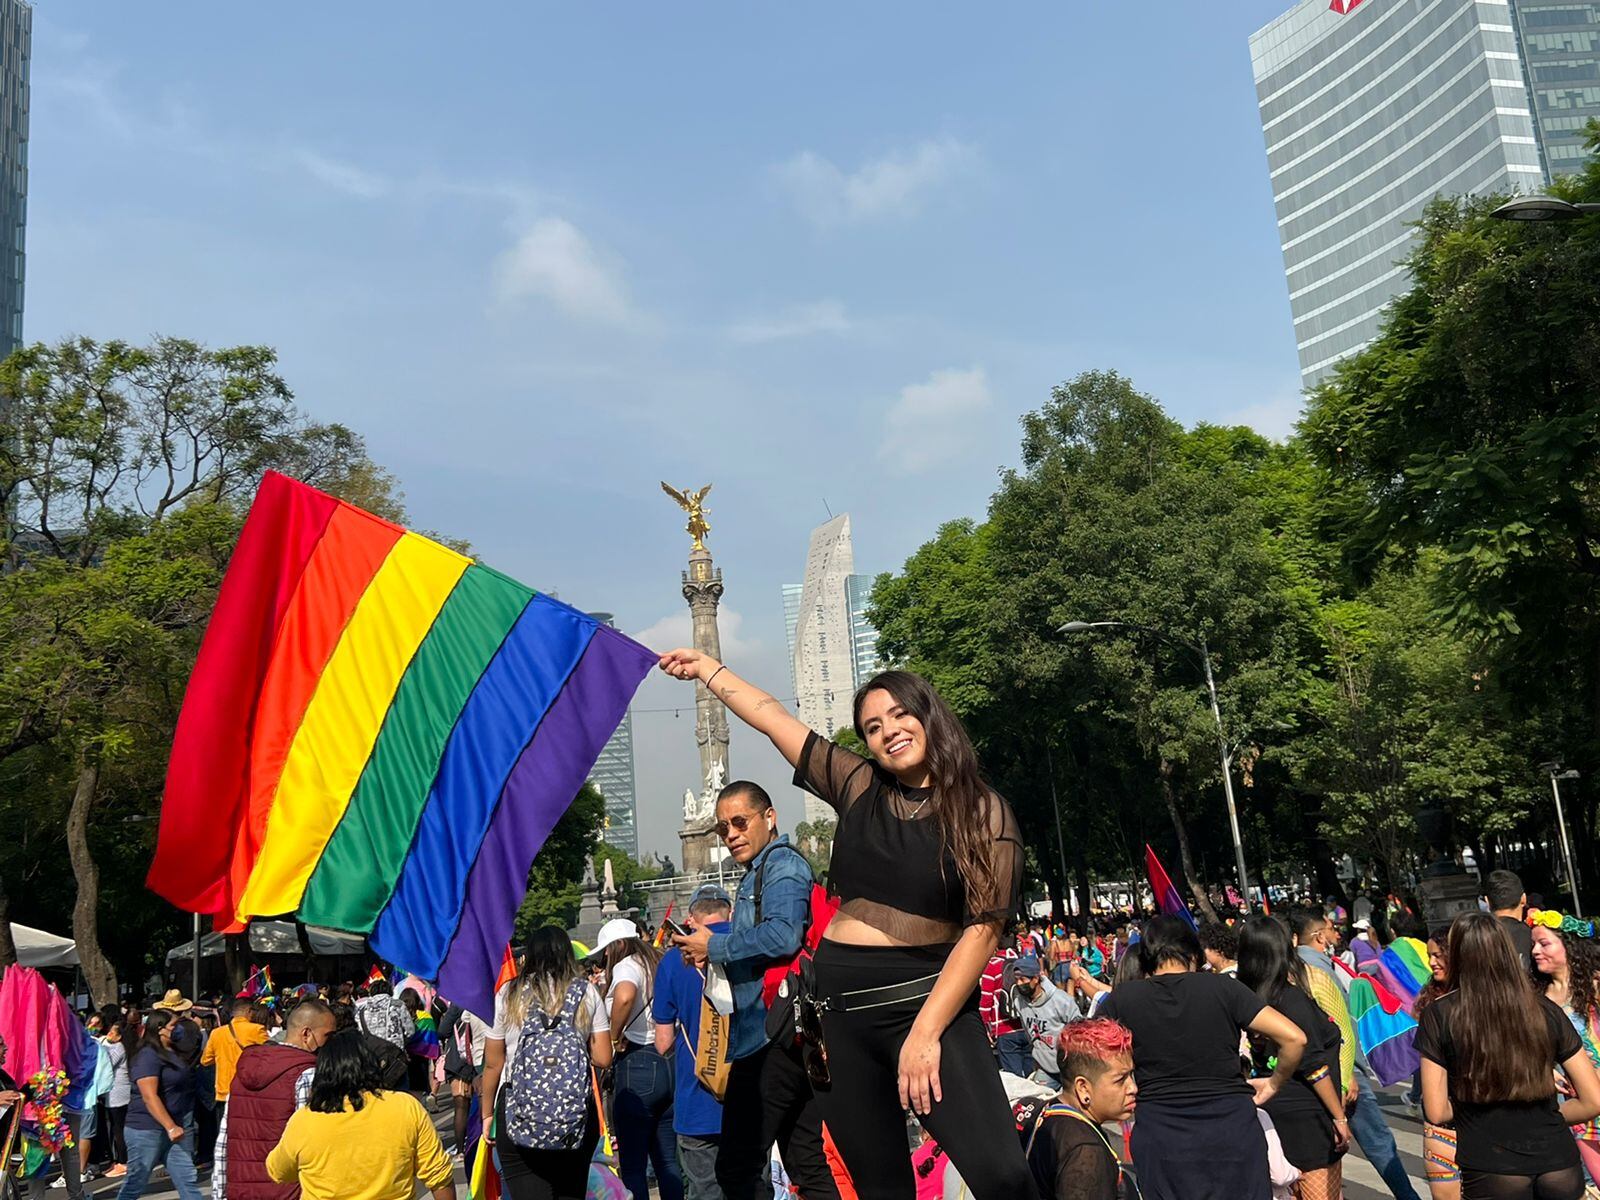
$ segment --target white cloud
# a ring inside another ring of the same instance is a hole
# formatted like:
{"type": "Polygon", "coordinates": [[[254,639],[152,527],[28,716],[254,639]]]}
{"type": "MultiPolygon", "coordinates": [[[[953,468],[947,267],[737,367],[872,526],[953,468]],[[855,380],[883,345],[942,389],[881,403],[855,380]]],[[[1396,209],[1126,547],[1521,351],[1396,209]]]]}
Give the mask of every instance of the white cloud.
{"type": "Polygon", "coordinates": [[[852,327],[843,305],[835,300],[824,300],[795,306],[777,314],[747,319],[733,324],[728,328],[728,335],[734,342],[756,344],[824,334],[841,334],[849,332],[852,327]]]}
{"type": "Polygon", "coordinates": [[[933,372],[925,382],[905,386],[886,412],[880,455],[894,470],[906,474],[921,472],[958,456],[971,442],[974,427],[992,405],[993,398],[982,366],[967,370],[947,369],[933,372]]]}
{"type": "Polygon", "coordinates": [[[377,174],[353,164],[333,159],[307,148],[299,148],[291,153],[291,160],[313,179],[335,191],[363,199],[376,199],[387,195],[391,189],[390,181],[377,174]]]}
{"type": "MultiPolygon", "coordinates": [[[[693,644],[691,614],[685,609],[664,616],[646,629],[629,635],[645,646],[662,653],[693,644]]],[[[718,614],[718,629],[723,661],[747,660],[761,652],[761,642],[747,638],[742,635],[743,618],[739,611],[721,605],[718,614]]]]}
{"type": "Polygon", "coordinates": [[[1292,435],[1295,424],[1303,412],[1304,398],[1299,392],[1268,401],[1236,409],[1224,415],[1220,422],[1224,425],[1247,425],[1264,436],[1281,442],[1292,435]]]}
{"type": "Polygon", "coordinates": [[[915,213],[926,192],[975,165],[978,157],[974,147],[951,139],[924,140],[909,151],[894,151],[847,174],[831,161],[811,150],[803,151],[774,169],[780,182],[786,187],[802,215],[821,228],[915,213]]]}
{"type": "Polygon", "coordinates": [[[494,262],[494,297],[504,305],[528,299],[543,299],[574,316],[597,321],[619,323],[630,319],[630,304],[617,265],[601,253],[576,226],[558,217],[539,218],[494,262]]]}

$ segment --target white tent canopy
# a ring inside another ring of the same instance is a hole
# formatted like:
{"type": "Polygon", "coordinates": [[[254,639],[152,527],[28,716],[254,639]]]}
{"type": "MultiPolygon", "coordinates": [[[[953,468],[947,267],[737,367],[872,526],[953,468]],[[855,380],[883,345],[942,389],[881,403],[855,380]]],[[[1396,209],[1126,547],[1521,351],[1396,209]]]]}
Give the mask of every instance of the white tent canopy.
{"type": "MultiPolygon", "coordinates": [[[[257,920],[249,924],[249,952],[258,955],[299,955],[301,950],[293,922],[278,920],[257,920]]],[[[308,927],[308,935],[314,953],[322,957],[363,956],[366,952],[360,935],[308,927]]],[[[201,959],[222,955],[224,951],[224,935],[212,931],[201,938],[201,959]]],[[[178,960],[189,960],[192,955],[192,940],[186,940],[168,951],[166,958],[169,964],[178,960]]]]}
{"type": "Polygon", "coordinates": [[[35,968],[48,967],[72,967],[80,964],[74,940],[12,922],[10,927],[18,958],[18,965],[35,968]]]}

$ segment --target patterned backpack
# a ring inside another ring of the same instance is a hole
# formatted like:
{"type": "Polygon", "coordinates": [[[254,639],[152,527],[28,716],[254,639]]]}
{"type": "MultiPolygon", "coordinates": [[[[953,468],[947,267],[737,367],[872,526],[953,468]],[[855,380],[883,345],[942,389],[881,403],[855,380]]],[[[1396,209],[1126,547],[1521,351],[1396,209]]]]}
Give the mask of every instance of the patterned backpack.
{"type": "Polygon", "coordinates": [[[552,1017],[537,1008],[528,1014],[508,1073],[505,1110],[507,1134],[516,1145],[535,1150],[571,1150],[580,1146],[586,1126],[589,1094],[590,1058],[586,1040],[578,1030],[574,1019],[590,984],[581,976],[569,986],[559,1015],[552,1017]]]}

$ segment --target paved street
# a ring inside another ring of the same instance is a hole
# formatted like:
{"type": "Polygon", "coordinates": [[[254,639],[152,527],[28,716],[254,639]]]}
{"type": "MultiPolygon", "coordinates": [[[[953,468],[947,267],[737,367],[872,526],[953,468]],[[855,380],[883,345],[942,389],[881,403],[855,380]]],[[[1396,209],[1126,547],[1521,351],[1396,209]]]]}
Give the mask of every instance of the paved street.
{"type": "MultiPolygon", "coordinates": [[[[1409,1174],[1421,1200],[1427,1200],[1428,1194],[1421,1155],[1421,1120],[1407,1113],[1400,1099],[1401,1088],[1397,1087],[1378,1094],[1386,1119],[1394,1133],[1409,1174]]],[[[1387,1200],[1389,1194],[1376,1172],[1356,1146],[1345,1160],[1345,1200],[1387,1200]]],[[[163,1173],[159,1173],[147,1196],[160,1200],[176,1200],[177,1195],[163,1173]]],[[[96,1180],[89,1187],[89,1193],[103,1200],[115,1196],[120,1180],[96,1180]]],[[[448,1114],[436,1114],[435,1125],[448,1140],[448,1114]]],[[[466,1195],[466,1178],[458,1168],[457,1181],[462,1196],[466,1195]]],[[[209,1197],[209,1177],[202,1175],[202,1190],[209,1197]]]]}
{"type": "MultiPolygon", "coordinates": [[[[1378,1097],[1388,1124],[1393,1132],[1414,1187],[1422,1200],[1427,1200],[1428,1192],[1425,1181],[1425,1171],[1421,1152],[1422,1122],[1420,1116],[1409,1115],[1399,1098],[1404,1088],[1399,1086],[1379,1092],[1378,1097]]],[[[1344,1189],[1347,1200],[1383,1200],[1390,1195],[1376,1171],[1356,1146],[1345,1158],[1344,1189]]]]}

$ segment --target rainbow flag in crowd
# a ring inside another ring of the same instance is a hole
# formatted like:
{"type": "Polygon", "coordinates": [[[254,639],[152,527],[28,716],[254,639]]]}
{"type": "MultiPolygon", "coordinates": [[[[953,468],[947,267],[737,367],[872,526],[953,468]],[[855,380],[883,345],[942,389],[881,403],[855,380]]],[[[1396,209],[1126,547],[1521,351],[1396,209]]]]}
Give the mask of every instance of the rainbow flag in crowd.
{"type": "Polygon", "coordinates": [[[1428,964],[1425,944],[1414,938],[1398,938],[1387,947],[1372,965],[1372,971],[1402,1002],[1408,1015],[1413,1011],[1416,998],[1431,977],[1432,972],[1428,964]]]}
{"type": "Polygon", "coordinates": [[[215,914],[220,928],[236,928],[251,917],[295,913],[308,924],[367,934],[381,957],[423,977],[479,1015],[492,1011],[490,987],[535,855],[578,791],[656,655],[599,621],[436,543],[280,474],[266,475],[231,560],[186,695],[170,758],[158,842],[147,885],[183,910],[215,914]]]}
{"type": "Polygon", "coordinates": [[[1181,917],[1197,930],[1196,920],[1186,905],[1159,861],[1152,847],[1147,844],[1145,853],[1147,872],[1157,906],[1163,914],[1181,917]]]}
{"type": "Polygon", "coordinates": [[[1412,1013],[1414,998],[1409,1002],[1372,974],[1355,972],[1341,960],[1334,958],[1335,976],[1345,988],[1350,1012],[1361,1048],[1374,1072],[1384,1086],[1410,1081],[1420,1066],[1420,1057],[1414,1045],[1418,1024],[1412,1013]]]}
{"type": "Polygon", "coordinates": [[[260,998],[272,995],[274,988],[270,973],[270,967],[259,967],[254,965],[242,988],[237,994],[237,998],[260,998]]]}

